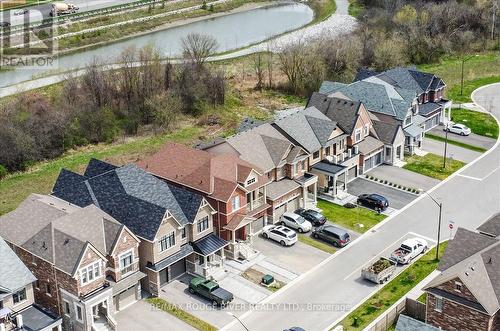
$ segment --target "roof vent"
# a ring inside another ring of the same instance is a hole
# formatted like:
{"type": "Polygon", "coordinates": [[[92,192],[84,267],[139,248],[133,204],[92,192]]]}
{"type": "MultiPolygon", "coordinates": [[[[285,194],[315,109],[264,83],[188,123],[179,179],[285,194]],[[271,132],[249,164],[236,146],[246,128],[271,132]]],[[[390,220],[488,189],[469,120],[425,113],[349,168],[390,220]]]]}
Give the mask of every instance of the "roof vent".
{"type": "Polygon", "coordinates": [[[69,243],[69,239],[67,239],[69,238],[65,239],[64,244],[65,245],[67,245],[69,243]]]}
{"type": "Polygon", "coordinates": [[[203,179],[202,181],[201,179],[199,184],[203,184],[203,179]]]}
{"type": "Polygon", "coordinates": [[[469,276],[469,273],[467,272],[464,273],[466,274],[464,275],[469,276]]]}
{"type": "Polygon", "coordinates": [[[46,250],[47,248],[46,243],[47,242],[43,241],[42,248],[46,250]]]}
{"type": "Polygon", "coordinates": [[[470,270],[475,271],[474,267],[473,266],[469,268],[472,269],[470,270]]]}
{"type": "Polygon", "coordinates": [[[492,259],[490,256],[487,262],[487,264],[492,264],[492,259]]]}

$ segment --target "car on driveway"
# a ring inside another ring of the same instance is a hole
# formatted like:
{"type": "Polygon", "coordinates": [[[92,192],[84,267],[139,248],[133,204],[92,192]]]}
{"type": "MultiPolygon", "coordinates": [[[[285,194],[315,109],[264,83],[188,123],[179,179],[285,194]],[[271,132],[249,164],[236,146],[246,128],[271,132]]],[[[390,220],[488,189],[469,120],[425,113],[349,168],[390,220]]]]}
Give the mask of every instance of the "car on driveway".
{"type": "Polygon", "coordinates": [[[302,233],[310,231],[312,228],[312,224],[303,217],[297,214],[289,212],[285,212],[280,218],[280,222],[284,225],[297,230],[298,232],[302,233]]]}
{"type": "Polygon", "coordinates": [[[295,213],[301,216],[308,221],[312,223],[313,226],[317,226],[324,225],[326,221],[326,217],[316,210],[300,208],[295,211],[295,213]]]}
{"type": "Polygon", "coordinates": [[[2,27],[2,28],[11,26],[10,22],[2,22],[4,21],[0,22],[0,27],[2,27]]]}
{"type": "Polygon", "coordinates": [[[464,136],[467,136],[471,134],[471,129],[463,124],[451,122],[443,129],[446,131],[464,136]]]}
{"type": "Polygon", "coordinates": [[[387,209],[389,205],[389,201],[384,197],[378,194],[363,194],[359,196],[358,195],[357,204],[360,205],[371,208],[377,211],[383,211],[387,209]]]}
{"type": "Polygon", "coordinates": [[[291,229],[281,225],[280,226],[272,225],[268,225],[263,228],[262,233],[262,237],[266,239],[271,239],[278,242],[284,246],[290,246],[296,243],[298,239],[296,232],[291,229]]]}
{"type": "Polygon", "coordinates": [[[408,239],[401,243],[400,247],[395,250],[391,255],[391,259],[395,261],[396,263],[401,264],[407,264],[411,262],[415,258],[419,255],[424,253],[428,250],[428,245],[427,241],[421,238],[411,238],[413,239],[408,239]]]}
{"type": "Polygon", "coordinates": [[[211,301],[215,305],[223,306],[231,302],[234,298],[232,293],[220,287],[217,282],[199,277],[195,277],[190,281],[189,286],[189,292],[193,294],[197,294],[211,301]]]}
{"type": "Polygon", "coordinates": [[[320,239],[333,245],[337,247],[343,247],[347,245],[350,241],[350,236],[346,230],[336,227],[332,225],[323,225],[313,230],[312,234],[313,238],[320,239]]]}
{"type": "Polygon", "coordinates": [[[20,9],[16,11],[15,10],[14,15],[18,16],[20,15],[24,15],[28,13],[30,11],[27,9],[20,9]]]}

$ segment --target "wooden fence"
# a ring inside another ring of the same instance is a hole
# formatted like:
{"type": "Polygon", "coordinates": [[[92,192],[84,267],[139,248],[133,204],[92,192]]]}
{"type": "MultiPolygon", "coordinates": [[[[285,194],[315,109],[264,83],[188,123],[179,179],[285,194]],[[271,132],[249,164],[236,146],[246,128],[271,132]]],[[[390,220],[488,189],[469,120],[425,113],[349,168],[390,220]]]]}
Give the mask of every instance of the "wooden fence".
{"type": "Polygon", "coordinates": [[[411,299],[407,298],[401,301],[394,305],[383,314],[376,323],[366,328],[365,331],[384,331],[391,327],[397,320],[400,314],[404,313],[406,315],[421,321],[425,321],[425,313],[426,305],[418,301],[411,299]]]}

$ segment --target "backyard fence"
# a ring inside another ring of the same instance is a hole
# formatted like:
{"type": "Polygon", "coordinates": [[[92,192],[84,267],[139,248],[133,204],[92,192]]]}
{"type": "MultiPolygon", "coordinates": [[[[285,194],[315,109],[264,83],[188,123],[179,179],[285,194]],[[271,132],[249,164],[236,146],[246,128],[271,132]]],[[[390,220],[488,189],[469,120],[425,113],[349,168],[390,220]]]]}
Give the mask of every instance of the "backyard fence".
{"type": "Polygon", "coordinates": [[[384,314],[379,317],[376,322],[364,329],[366,331],[385,331],[389,329],[393,324],[397,322],[399,315],[403,313],[408,316],[421,321],[425,321],[425,311],[426,305],[418,301],[411,299],[407,298],[400,301],[387,310],[384,314]]]}

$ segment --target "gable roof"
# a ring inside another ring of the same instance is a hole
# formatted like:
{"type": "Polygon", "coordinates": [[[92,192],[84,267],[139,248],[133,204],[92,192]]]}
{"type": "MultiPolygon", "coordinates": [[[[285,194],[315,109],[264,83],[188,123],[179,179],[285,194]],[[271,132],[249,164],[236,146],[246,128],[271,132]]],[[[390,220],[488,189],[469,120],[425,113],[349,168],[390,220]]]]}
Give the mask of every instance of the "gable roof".
{"type": "Polygon", "coordinates": [[[58,178],[54,187],[53,195],[79,206],[84,207],[89,205],[89,195],[94,205],[95,205],[129,228],[135,235],[149,240],[153,240],[168,210],[181,227],[194,222],[194,217],[201,203],[202,197],[195,193],[183,192],[177,188],[149,174],[135,165],[130,164],[120,167],[111,166],[105,167],[101,165],[99,169],[111,169],[92,177],[81,177],[84,185],[73,186],[64,181],[68,176],[66,170],[64,176],[58,178]],[[198,207],[194,206],[198,202],[198,207]]]}
{"type": "Polygon", "coordinates": [[[427,324],[426,323],[415,319],[410,317],[403,314],[400,314],[397,322],[395,330],[398,331],[439,331],[440,329],[431,325],[427,324]]]}
{"type": "Polygon", "coordinates": [[[0,232],[8,241],[53,264],[59,269],[72,275],[84,251],[89,244],[103,256],[110,254],[113,247],[124,226],[95,206],[91,205],[81,208],[52,196],[33,194],[23,201],[17,209],[5,215],[0,218],[0,232]]]}
{"type": "Polygon", "coordinates": [[[452,279],[459,278],[470,291],[478,302],[479,306],[474,308],[483,310],[490,315],[495,314],[500,308],[500,240],[496,239],[461,228],[459,228],[453,240],[449,243],[445,253],[439,264],[438,269],[442,272],[424,288],[431,291],[441,284],[452,279]]]}
{"type": "Polygon", "coordinates": [[[308,102],[307,107],[315,107],[324,114],[331,120],[337,123],[338,126],[346,133],[350,135],[353,131],[357,120],[359,116],[359,110],[361,106],[361,102],[343,98],[331,97],[321,93],[314,92],[308,102]]]}
{"type": "Polygon", "coordinates": [[[0,264],[2,267],[2,272],[0,272],[0,297],[2,292],[9,293],[13,293],[31,283],[33,283],[36,279],[30,271],[10,248],[4,240],[0,236],[0,264]]]}
{"type": "Polygon", "coordinates": [[[307,152],[312,153],[329,144],[331,139],[332,134],[337,128],[337,123],[332,121],[315,107],[308,107],[279,118],[274,121],[273,126],[279,129],[291,139],[294,144],[302,146],[307,152]]]}
{"type": "Polygon", "coordinates": [[[500,237],[500,213],[497,213],[491,217],[485,222],[480,226],[476,229],[480,232],[490,236],[496,237],[500,237]]]}
{"type": "Polygon", "coordinates": [[[373,127],[380,141],[381,141],[385,144],[391,145],[394,141],[399,130],[402,130],[401,125],[397,123],[392,123],[383,121],[375,120],[372,119],[373,127]]]}
{"type": "Polygon", "coordinates": [[[215,154],[174,143],[167,143],[155,154],[137,163],[138,166],[154,175],[162,178],[202,192],[213,198],[224,202],[228,201],[235,189],[248,177],[252,170],[256,171],[259,175],[258,183],[262,185],[268,182],[267,177],[262,175],[262,170],[232,154],[215,154]]]}

